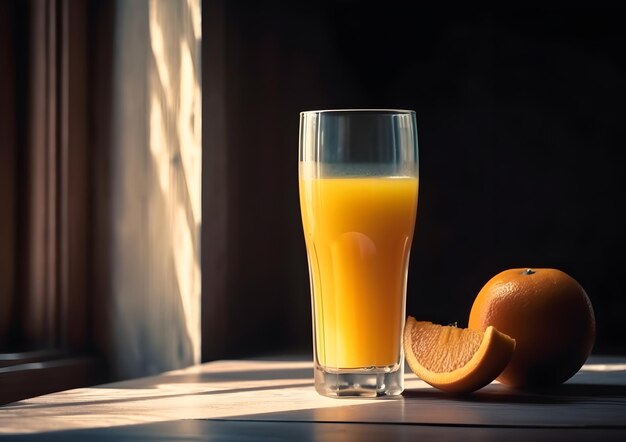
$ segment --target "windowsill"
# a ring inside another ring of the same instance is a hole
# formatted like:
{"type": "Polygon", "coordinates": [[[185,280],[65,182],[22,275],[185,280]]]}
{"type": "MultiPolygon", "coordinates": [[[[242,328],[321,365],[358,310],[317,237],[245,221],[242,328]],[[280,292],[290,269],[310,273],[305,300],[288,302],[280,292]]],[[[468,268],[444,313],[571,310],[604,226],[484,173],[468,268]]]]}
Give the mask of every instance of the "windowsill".
{"type": "Polygon", "coordinates": [[[92,385],[102,382],[101,374],[103,371],[95,358],[87,356],[71,356],[53,351],[38,351],[32,352],[5,354],[0,355],[0,405],[64,390],[92,385]]]}

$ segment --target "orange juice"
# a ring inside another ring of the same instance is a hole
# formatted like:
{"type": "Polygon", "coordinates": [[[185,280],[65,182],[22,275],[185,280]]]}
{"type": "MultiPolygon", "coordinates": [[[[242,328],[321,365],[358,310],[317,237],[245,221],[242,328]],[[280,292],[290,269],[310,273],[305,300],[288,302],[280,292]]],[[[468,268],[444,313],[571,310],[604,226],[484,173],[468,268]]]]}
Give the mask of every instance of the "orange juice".
{"type": "Polygon", "coordinates": [[[300,176],[300,193],[303,224],[306,242],[313,297],[315,343],[317,360],[324,367],[341,369],[389,366],[400,363],[402,330],[405,317],[406,274],[416,215],[418,188],[418,178],[408,177],[308,178],[300,176]]]}

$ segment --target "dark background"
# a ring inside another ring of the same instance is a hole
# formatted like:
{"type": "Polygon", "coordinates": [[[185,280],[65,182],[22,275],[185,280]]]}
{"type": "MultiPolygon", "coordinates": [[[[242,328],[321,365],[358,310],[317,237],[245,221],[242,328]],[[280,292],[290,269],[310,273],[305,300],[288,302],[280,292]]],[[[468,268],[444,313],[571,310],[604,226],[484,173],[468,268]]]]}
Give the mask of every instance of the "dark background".
{"type": "MultiPolygon", "coordinates": [[[[329,2],[225,2],[222,10],[223,88],[228,166],[230,224],[227,287],[230,296],[223,306],[224,346],[205,358],[311,350],[310,304],[306,257],[300,221],[297,181],[298,112],[311,109],[377,107],[416,109],[420,148],[420,189],[418,215],[410,265],[406,312],[421,319],[466,326],[473,298],[490,277],[505,269],[516,267],[556,267],[572,275],[586,290],[594,306],[597,322],[596,354],[626,351],[623,313],[626,308],[623,278],[625,236],[623,211],[626,84],[626,15],[622,9],[540,9],[498,10],[422,8],[419,3],[387,2],[368,7],[353,1],[329,2]]],[[[204,84],[205,100],[211,100],[210,85],[204,84]]],[[[206,139],[204,155],[210,155],[211,139],[206,139]]],[[[203,56],[204,69],[212,62],[206,51],[203,56]]],[[[204,17],[216,11],[205,5],[204,17]]],[[[203,35],[205,46],[212,35],[203,35]]]]}

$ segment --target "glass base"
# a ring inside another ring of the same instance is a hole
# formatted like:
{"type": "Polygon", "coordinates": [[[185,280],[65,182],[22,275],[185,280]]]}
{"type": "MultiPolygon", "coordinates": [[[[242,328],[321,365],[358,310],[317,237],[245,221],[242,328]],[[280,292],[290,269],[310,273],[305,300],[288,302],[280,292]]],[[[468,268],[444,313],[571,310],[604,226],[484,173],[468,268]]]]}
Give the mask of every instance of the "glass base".
{"type": "Polygon", "coordinates": [[[383,367],[375,367],[359,369],[330,369],[322,367],[316,364],[315,369],[315,387],[317,392],[322,395],[335,398],[344,397],[380,397],[399,396],[403,392],[404,364],[400,364],[383,367]]]}

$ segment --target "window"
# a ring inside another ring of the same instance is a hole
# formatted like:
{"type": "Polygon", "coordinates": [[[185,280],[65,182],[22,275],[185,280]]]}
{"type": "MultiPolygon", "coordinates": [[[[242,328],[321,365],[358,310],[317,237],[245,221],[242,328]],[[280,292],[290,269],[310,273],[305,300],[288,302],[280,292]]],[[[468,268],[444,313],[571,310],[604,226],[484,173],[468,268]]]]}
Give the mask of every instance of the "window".
{"type": "Polygon", "coordinates": [[[201,21],[199,0],[149,0],[101,2],[94,0],[11,0],[0,4],[0,53],[3,65],[0,74],[0,135],[5,142],[0,153],[0,241],[0,403],[95,382],[142,376],[200,362],[200,261],[201,111],[200,66],[201,21]]]}

